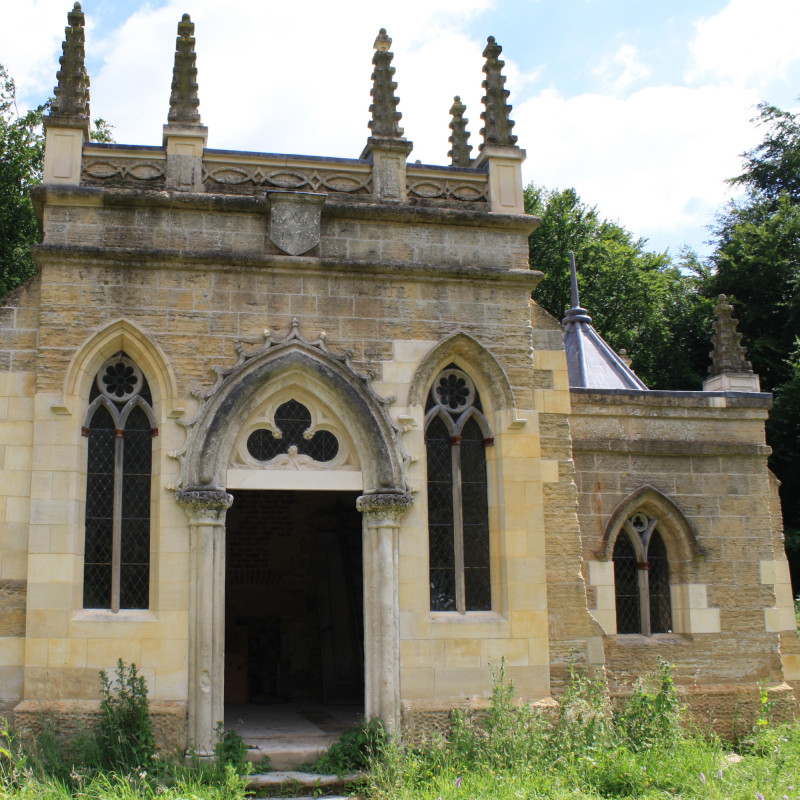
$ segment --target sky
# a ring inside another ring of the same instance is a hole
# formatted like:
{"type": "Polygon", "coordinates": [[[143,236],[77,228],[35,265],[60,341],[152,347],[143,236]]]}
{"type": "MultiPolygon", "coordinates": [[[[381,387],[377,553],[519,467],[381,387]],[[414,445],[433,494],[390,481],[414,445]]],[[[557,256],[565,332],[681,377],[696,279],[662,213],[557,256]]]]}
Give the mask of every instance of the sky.
{"type": "MultiPolygon", "coordinates": [[[[733,194],[725,179],[739,173],[742,153],[758,144],[763,133],[753,122],[762,100],[788,110],[800,111],[800,2],[793,0],[409,0],[400,3],[381,0],[180,0],[85,0],[87,66],[91,80],[91,113],[112,123],[118,143],[159,145],[167,115],[177,23],[188,12],[196,25],[200,112],[213,148],[358,158],[368,135],[372,46],[380,26],[391,35],[404,135],[415,144],[410,160],[447,165],[449,109],[457,93],[466,104],[474,156],[479,143],[483,49],[490,34],[501,44],[518,145],[527,151],[522,179],[549,188],[572,188],[603,217],[617,221],[655,250],[677,253],[686,243],[703,255],[710,251],[708,225],[733,194]]],[[[0,60],[15,80],[20,109],[36,105],[52,94],[70,0],[25,0],[8,4],[0,32],[0,60]]]]}

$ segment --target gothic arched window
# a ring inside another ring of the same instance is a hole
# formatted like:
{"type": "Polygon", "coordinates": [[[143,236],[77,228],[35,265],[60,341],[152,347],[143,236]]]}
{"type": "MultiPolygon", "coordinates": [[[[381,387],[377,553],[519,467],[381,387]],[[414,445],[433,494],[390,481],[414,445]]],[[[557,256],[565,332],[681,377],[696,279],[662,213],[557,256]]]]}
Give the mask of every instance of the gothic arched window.
{"type": "Polygon", "coordinates": [[[665,543],[657,528],[658,520],[637,511],[626,521],[616,540],[613,551],[617,625],[617,633],[622,634],[636,633],[641,634],[666,633],[672,630],[669,572],[669,564],[665,543]]]}
{"type": "Polygon", "coordinates": [[[152,439],[157,433],[149,385],[136,364],[120,351],[101,366],[92,385],[83,433],[88,439],[83,598],[83,607],[94,609],[145,609],[149,607],[150,561],[150,490],[152,467],[152,439]]]}
{"type": "Polygon", "coordinates": [[[477,391],[469,377],[454,365],[449,365],[435,380],[426,405],[425,431],[426,437],[429,540],[430,608],[434,611],[478,611],[491,609],[490,543],[488,513],[487,474],[485,448],[492,443],[477,391]]]}

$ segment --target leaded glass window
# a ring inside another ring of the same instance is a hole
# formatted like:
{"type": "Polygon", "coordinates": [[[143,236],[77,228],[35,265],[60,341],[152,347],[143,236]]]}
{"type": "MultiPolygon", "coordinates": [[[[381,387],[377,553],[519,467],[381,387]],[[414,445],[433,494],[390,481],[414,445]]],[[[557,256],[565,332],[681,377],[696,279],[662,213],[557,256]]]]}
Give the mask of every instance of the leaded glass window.
{"type": "Polygon", "coordinates": [[[491,609],[490,540],[488,517],[488,492],[485,448],[492,443],[474,384],[466,374],[454,365],[450,365],[435,380],[426,404],[426,435],[429,543],[430,607],[434,611],[475,611],[491,609]]]}
{"type": "Polygon", "coordinates": [[[637,633],[646,635],[671,632],[672,627],[668,555],[664,541],[657,528],[658,520],[638,511],[626,521],[616,540],[613,553],[617,622],[617,633],[622,634],[637,633]]]}
{"type": "Polygon", "coordinates": [[[146,379],[134,362],[122,351],[103,364],[93,383],[83,434],[88,437],[83,606],[96,609],[145,609],[149,607],[150,559],[150,492],[152,468],[152,437],[157,434],[150,390],[146,379]]]}

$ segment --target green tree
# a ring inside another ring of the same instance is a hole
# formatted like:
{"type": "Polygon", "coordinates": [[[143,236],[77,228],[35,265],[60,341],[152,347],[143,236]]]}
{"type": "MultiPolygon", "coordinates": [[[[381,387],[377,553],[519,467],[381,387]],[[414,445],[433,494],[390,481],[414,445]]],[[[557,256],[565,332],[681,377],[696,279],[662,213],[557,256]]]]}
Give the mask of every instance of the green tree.
{"type": "Polygon", "coordinates": [[[774,405],[767,427],[767,440],[774,451],[769,464],[781,482],[781,496],[789,555],[795,591],[800,592],[800,411],[800,372],[797,336],[800,329],[800,116],[762,103],[757,122],[765,128],[764,140],[755,148],[743,154],[744,170],[730,182],[745,189],[745,197],[731,205],[719,216],[713,228],[716,246],[710,260],[713,270],[705,284],[704,292],[710,297],[724,292],[734,304],[744,342],[754,369],[760,376],[763,389],[774,393],[774,405]]]}
{"type": "MultiPolygon", "coordinates": [[[[17,109],[15,83],[4,67],[0,64],[0,297],[8,293],[33,275],[35,270],[31,254],[31,246],[39,241],[39,230],[30,194],[30,188],[41,181],[44,158],[43,118],[49,107],[51,100],[21,115],[17,109]]],[[[112,126],[103,119],[96,119],[89,138],[98,142],[113,142],[112,126]]]]}
{"type": "Polygon", "coordinates": [[[47,108],[45,104],[21,116],[17,110],[15,85],[5,68],[0,65],[0,296],[5,294],[34,274],[34,268],[29,246],[38,241],[38,228],[29,192],[31,186],[40,182],[44,156],[44,139],[42,131],[42,118],[47,108]]]}
{"type": "Polygon", "coordinates": [[[525,189],[526,212],[542,217],[542,224],[529,238],[530,265],[546,274],[533,295],[537,303],[560,320],[571,305],[568,259],[570,251],[574,251],[578,267],[581,304],[588,309],[598,330],[615,350],[626,349],[633,359],[633,368],[650,388],[699,388],[708,362],[710,327],[709,318],[710,304],[700,293],[706,269],[689,253],[682,254],[680,265],[674,264],[668,254],[648,251],[645,239],[637,239],[617,223],[600,219],[595,208],[583,203],[574,189],[549,190],[531,185],[525,189]]]}

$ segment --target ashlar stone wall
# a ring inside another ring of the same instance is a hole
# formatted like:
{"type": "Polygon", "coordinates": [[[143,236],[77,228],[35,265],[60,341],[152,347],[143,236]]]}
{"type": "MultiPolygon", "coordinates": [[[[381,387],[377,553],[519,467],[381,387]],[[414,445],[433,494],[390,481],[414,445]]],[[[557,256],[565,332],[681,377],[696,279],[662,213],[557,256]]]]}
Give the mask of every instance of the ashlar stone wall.
{"type": "Polygon", "coordinates": [[[754,393],[662,392],[573,390],[571,425],[589,609],[603,628],[606,665],[612,687],[624,692],[636,677],[653,669],[659,656],[675,665],[676,678],[706,715],[732,718],[736,705],[747,702],[735,694],[761,682],[777,688],[797,679],[797,635],[774,478],[769,474],[763,424],[771,402],[770,395],[754,393]],[[614,534],[623,520],[639,509],[658,520],[670,561],[673,632],[648,636],[617,634],[612,554],[614,534]]]}

